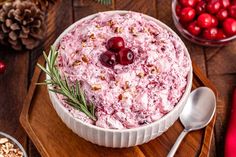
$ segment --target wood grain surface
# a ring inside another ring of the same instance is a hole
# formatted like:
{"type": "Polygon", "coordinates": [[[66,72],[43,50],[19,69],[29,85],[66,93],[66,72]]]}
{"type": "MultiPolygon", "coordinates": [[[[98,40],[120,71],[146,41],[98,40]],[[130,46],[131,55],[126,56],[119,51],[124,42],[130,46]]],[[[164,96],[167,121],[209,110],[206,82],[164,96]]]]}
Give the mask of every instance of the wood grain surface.
{"type": "MultiPolygon", "coordinates": [[[[3,59],[7,63],[8,68],[5,74],[0,76],[0,130],[7,132],[17,138],[25,147],[30,157],[35,157],[40,156],[31,141],[27,137],[27,136],[21,127],[18,120],[23,101],[27,93],[30,82],[33,75],[35,64],[43,49],[45,49],[45,45],[42,45],[33,51],[29,52],[15,52],[0,45],[0,59],[3,59]]],[[[236,86],[236,69],[235,65],[236,55],[236,41],[233,42],[224,47],[212,48],[199,46],[191,43],[183,38],[182,38],[189,50],[192,60],[199,66],[202,71],[214,84],[217,88],[220,94],[219,94],[222,100],[217,107],[217,115],[215,131],[213,138],[213,143],[210,156],[223,156],[224,133],[225,133],[228,115],[230,109],[231,93],[234,86],[236,86]]],[[[171,10],[170,8],[171,0],[113,0],[113,4],[108,6],[104,6],[97,3],[92,0],[58,0],[57,4],[61,7],[57,10],[50,10],[52,15],[56,17],[56,21],[51,24],[55,30],[50,32],[47,42],[48,45],[52,44],[56,37],[68,26],[75,21],[83,17],[96,12],[115,9],[119,9],[132,10],[145,13],[154,17],[164,22],[174,30],[177,31],[171,18],[171,10]]]]}

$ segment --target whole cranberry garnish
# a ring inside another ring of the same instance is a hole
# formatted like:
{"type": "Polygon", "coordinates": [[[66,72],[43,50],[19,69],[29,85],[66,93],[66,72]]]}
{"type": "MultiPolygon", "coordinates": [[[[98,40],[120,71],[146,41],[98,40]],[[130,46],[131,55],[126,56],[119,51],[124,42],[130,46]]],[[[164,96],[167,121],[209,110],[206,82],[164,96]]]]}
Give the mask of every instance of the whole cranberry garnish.
{"type": "Polygon", "coordinates": [[[125,45],[124,41],[122,37],[114,37],[110,38],[107,42],[106,46],[108,50],[115,52],[117,52],[123,48],[125,47],[125,45]]]}
{"type": "Polygon", "coordinates": [[[187,29],[192,35],[198,36],[200,34],[201,30],[201,28],[197,25],[197,21],[193,21],[195,22],[190,23],[187,29]]]}
{"type": "Polygon", "coordinates": [[[180,4],[184,6],[185,7],[194,7],[196,5],[197,1],[198,0],[180,0],[180,4]]]}
{"type": "Polygon", "coordinates": [[[180,16],[181,12],[181,6],[177,4],[176,7],[176,12],[177,16],[180,16]]]}
{"type": "Polygon", "coordinates": [[[121,49],[118,53],[118,60],[121,65],[127,65],[133,63],[134,57],[134,53],[128,48],[125,48],[121,49]]]}
{"type": "Polygon", "coordinates": [[[230,36],[235,35],[236,33],[236,20],[235,20],[232,18],[227,18],[223,23],[223,29],[226,34],[230,36]]]}
{"type": "Polygon", "coordinates": [[[228,11],[224,9],[221,9],[217,14],[216,16],[218,20],[222,21],[223,20],[227,18],[228,16],[228,11]]]}
{"type": "Polygon", "coordinates": [[[233,6],[229,6],[228,11],[229,11],[229,15],[234,18],[236,18],[236,5],[231,5],[233,6]]]}
{"type": "Polygon", "coordinates": [[[184,22],[188,22],[193,20],[196,14],[195,10],[194,9],[190,7],[185,7],[187,8],[183,8],[180,15],[180,20],[184,22]]]}
{"type": "Polygon", "coordinates": [[[5,65],[4,61],[0,60],[0,74],[3,74],[6,70],[6,63],[5,65]]]}
{"type": "Polygon", "coordinates": [[[216,17],[214,16],[212,16],[211,28],[212,27],[216,27],[218,25],[218,21],[216,17]]]}
{"type": "Polygon", "coordinates": [[[221,8],[221,4],[219,0],[211,0],[207,5],[207,9],[209,13],[213,14],[217,13],[220,9],[221,8]]]}
{"type": "Polygon", "coordinates": [[[218,30],[216,37],[217,41],[218,40],[226,38],[226,36],[222,29],[218,29],[218,30]]]}
{"type": "Polygon", "coordinates": [[[212,23],[212,16],[211,15],[207,13],[204,13],[200,15],[197,20],[198,26],[199,26],[203,28],[207,28],[211,27],[212,23]]]}
{"type": "Polygon", "coordinates": [[[208,28],[204,30],[203,33],[203,37],[206,39],[211,40],[215,40],[218,32],[218,29],[216,28],[208,28]]]}
{"type": "Polygon", "coordinates": [[[200,14],[205,12],[206,10],[206,2],[205,1],[201,1],[199,2],[198,2],[195,8],[197,14],[200,14]]]}
{"type": "Polygon", "coordinates": [[[221,7],[223,8],[227,8],[230,4],[230,0],[220,0],[221,7]]]}
{"type": "Polygon", "coordinates": [[[116,63],[116,57],[114,53],[110,51],[107,51],[103,53],[100,55],[100,60],[103,65],[107,67],[113,67],[116,63]]]}

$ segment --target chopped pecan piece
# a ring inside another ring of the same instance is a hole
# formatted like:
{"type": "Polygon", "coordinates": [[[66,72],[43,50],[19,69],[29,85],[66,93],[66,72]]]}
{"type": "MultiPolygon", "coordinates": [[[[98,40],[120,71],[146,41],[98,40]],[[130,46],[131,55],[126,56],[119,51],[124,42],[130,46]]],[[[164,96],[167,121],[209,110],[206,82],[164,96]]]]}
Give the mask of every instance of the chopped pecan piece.
{"type": "Polygon", "coordinates": [[[83,55],[82,57],[82,61],[86,63],[90,62],[89,61],[89,60],[86,55],[83,55]]]}
{"type": "Polygon", "coordinates": [[[101,89],[101,85],[99,84],[95,84],[93,85],[92,86],[92,90],[96,91],[101,89]]]}

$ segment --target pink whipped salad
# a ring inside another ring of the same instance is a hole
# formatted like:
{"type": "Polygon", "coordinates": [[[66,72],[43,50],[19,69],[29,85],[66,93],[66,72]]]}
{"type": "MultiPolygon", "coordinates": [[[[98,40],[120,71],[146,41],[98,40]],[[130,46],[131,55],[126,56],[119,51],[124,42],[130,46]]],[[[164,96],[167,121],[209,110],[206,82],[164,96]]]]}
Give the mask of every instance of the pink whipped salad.
{"type": "Polygon", "coordinates": [[[71,113],[73,117],[100,127],[104,128],[121,129],[138,127],[156,121],[173,109],[178,102],[185,91],[187,83],[187,76],[190,69],[191,62],[185,54],[184,46],[176,35],[161,27],[153,21],[147,20],[139,13],[130,12],[124,15],[115,14],[111,16],[105,13],[101,13],[96,17],[91,20],[81,22],[62,38],[58,48],[59,54],[57,62],[60,73],[71,82],[80,81],[88,101],[92,102],[96,107],[95,113],[98,121],[91,121],[85,114],[65,103],[62,96],[57,95],[64,106],[71,113]],[[135,56],[133,63],[125,66],[118,64],[111,68],[106,67],[102,65],[99,59],[100,55],[106,51],[106,41],[115,36],[119,36],[123,38],[127,47],[133,51],[135,56]]]}

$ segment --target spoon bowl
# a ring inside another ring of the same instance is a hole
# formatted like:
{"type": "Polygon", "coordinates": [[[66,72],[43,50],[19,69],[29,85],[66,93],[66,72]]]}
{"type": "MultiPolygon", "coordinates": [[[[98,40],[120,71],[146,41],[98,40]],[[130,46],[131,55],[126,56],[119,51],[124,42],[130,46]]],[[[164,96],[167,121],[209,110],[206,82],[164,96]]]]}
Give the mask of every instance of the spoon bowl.
{"type": "Polygon", "coordinates": [[[188,132],[201,129],[207,126],[213,117],[216,109],[216,99],[214,94],[212,90],[206,87],[201,87],[196,89],[192,92],[191,93],[183,110],[181,114],[180,115],[180,120],[184,127],[184,129],[177,139],[174,145],[171,150],[167,156],[168,157],[173,157],[179,146],[181,142],[188,132]]]}
{"type": "Polygon", "coordinates": [[[183,125],[184,125],[185,129],[189,131],[196,130],[203,128],[209,123],[214,115],[216,108],[216,99],[214,94],[212,90],[206,87],[201,87],[199,88],[198,88],[192,92],[191,93],[188,99],[185,107],[180,115],[180,120],[183,125]]]}

